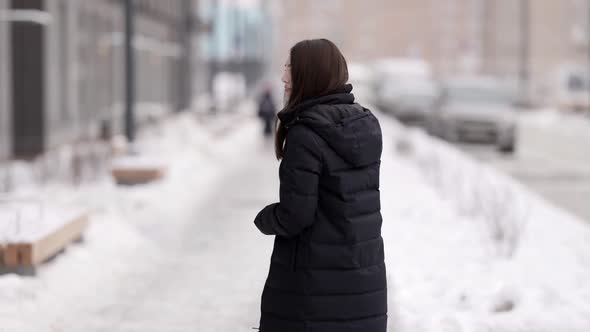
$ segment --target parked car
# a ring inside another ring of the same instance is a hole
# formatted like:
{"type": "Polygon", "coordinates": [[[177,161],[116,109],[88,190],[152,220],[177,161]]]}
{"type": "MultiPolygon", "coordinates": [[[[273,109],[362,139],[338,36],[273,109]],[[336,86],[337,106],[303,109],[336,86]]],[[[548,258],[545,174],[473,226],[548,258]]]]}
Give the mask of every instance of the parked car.
{"type": "Polygon", "coordinates": [[[551,71],[545,76],[541,80],[533,81],[532,99],[545,106],[552,107],[565,111],[586,111],[590,112],[590,75],[587,68],[581,65],[561,64],[551,71]]]}
{"type": "Polygon", "coordinates": [[[350,63],[348,66],[349,77],[349,81],[353,86],[353,93],[357,101],[362,104],[372,104],[375,98],[373,86],[373,81],[374,79],[372,69],[368,66],[364,64],[360,63],[350,63]]]}
{"type": "Polygon", "coordinates": [[[391,114],[404,124],[416,126],[425,126],[430,115],[436,106],[436,102],[440,93],[438,87],[433,80],[421,79],[420,80],[410,81],[403,85],[388,85],[383,88],[383,95],[379,104],[382,110],[391,114]]]}
{"type": "Polygon", "coordinates": [[[428,119],[428,131],[434,135],[441,137],[449,141],[488,142],[496,145],[501,152],[511,153],[515,151],[517,126],[516,117],[515,94],[497,80],[479,77],[481,78],[453,79],[442,83],[442,91],[435,110],[428,119]]]}
{"type": "Polygon", "coordinates": [[[563,69],[559,74],[555,93],[559,109],[579,111],[590,111],[590,77],[586,71],[580,68],[576,69],[570,68],[568,69],[563,69]]]}
{"type": "Polygon", "coordinates": [[[426,62],[419,59],[397,58],[390,58],[378,61],[374,66],[375,76],[376,105],[384,112],[389,113],[395,116],[403,122],[410,124],[424,124],[428,114],[432,109],[438,93],[437,87],[432,77],[432,71],[430,65],[426,62]]]}

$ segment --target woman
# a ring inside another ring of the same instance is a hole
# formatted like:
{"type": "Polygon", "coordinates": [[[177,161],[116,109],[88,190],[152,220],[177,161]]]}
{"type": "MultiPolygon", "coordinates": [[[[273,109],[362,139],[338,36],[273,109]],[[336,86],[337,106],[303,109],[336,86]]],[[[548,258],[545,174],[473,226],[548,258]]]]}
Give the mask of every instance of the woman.
{"type": "Polygon", "coordinates": [[[378,120],[370,111],[355,103],[351,85],[347,84],[348,76],[346,61],[336,46],[327,39],[301,41],[293,47],[283,75],[287,105],[278,115],[279,121],[275,139],[276,158],[282,159],[280,167],[280,202],[265,207],[255,218],[255,224],[262,233],[275,236],[270,269],[262,297],[260,332],[385,332],[387,319],[387,296],[383,241],[381,235],[382,218],[380,211],[379,172],[382,147],[382,137],[378,120]]]}

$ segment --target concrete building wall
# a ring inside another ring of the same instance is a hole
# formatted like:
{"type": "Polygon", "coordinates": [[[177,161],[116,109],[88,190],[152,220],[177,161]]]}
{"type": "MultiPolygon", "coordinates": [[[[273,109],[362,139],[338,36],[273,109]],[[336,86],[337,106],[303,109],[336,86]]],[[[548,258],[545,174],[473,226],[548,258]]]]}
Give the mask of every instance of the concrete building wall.
{"type": "MultiPolygon", "coordinates": [[[[522,39],[520,1],[508,0],[341,0],[320,1],[308,0],[285,2],[281,9],[279,40],[276,55],[285,58],[289,48],[300,39],[326,37],[336,41],[350,61],[371,61],[381,57],[421,57],[431,62],[437,72],[446,75],[474,72],[479,72],[509,78],[517,78],[520,70],[522,39]]],[[[587,58],[588,7],[590,0],[529,0],[530,33],[529,48],[529,68],[531,79],[538,80],[563,63],[584,63],[587,58]]]]}
{"type": "Polygon", "coordinates": [[[46,109],[45,130],[48,134],[46,148],[51,148],[62,143],[75,140],[78,134],[78,112],[72,99],[78,92],[77,86],[73,80],[76,55],[73,41],[75,40],[77,30],[73,24],[78,1],[58,0],[46,0],[45,9],[52,17],[52,24],[47,25],[45,29],[45,69],[46,73],[45,77],[46,93],[45,97],[46,109]]]}
{"type": "MultiPolygon", "coordinates": [[[[530,42],[531,54],[531,61],[530,68],[533,80],[541,80],[548,74],[555,70],[560,66],[568,63],[583,65],[588,57],[586,50],[580,48],[576,45],[575,34],[576,27],[581,23],[580,20],[588,20],[588,10],[583,10],[583,6],[576,6],[577,0],[551,1],[553,0],[539,0],[535,1],[531,1],[531,38],[530,42]],[[580,9],[587,15],[578,16],[580,9]]],[[[587,32],[582,34],[587,36],[587,32]]]]}
{"type": "Polygon", "coordinates": [[[468,62],[474,62],[466,57],[477,55],[479,47],[477,41],[480,37],[480,27],[478,19],[478,5],[482,0],[368,0],[364,1],[348,0],[316,1],[308,0],[293,2],[285,2],[281,9],[280,28],[280,39],[276,56],[286,57],[288,50],[295,42],[303,39],[325,37],[336,42],[350,61],[368,62],[385,57],[416,57],[426,59],[433,64],[437,72],[452,73],[468,69],[468,62]]]}
{"type": "Polygon", "coordinates": [[[577,66],[583,68],[588,66],[588,28],[590,0],[528,0],[528,12],[523,12],[522,2],[509,0],[488,1],[486,5],[484,44],[484,64],[483,69],[485,73],[519,81],[522,72],[528,77],[527,86],[528,91],[521,91],[534,101],[541,102],[553,92],[558,70],[566,66],[577,66]],[[524,21],[523,16],[528,16],[528,24],[524,21]],[[528,38],[522,33],[528,29],[528,38]]]}
{"type": "Polygon", "coordinates": [[[522,50],[522,28],[520,20],[522,16],[520,2],[516,1],[498,0],[499,1],[486,2],[484,21],[483,52],[483,73],[491,75],[495,75],[514,78],[519,74],[520,54],[522,50]]]}
{"type": "MultiPolygon", "coordinates": [[[[8,158],[11,153],[11,108],[10,75],[10,67],[9,36],[9,23],[0,20],[0,161],[8,158]]],[[[8,6],[7,0],[0,0],[0,11],[7,10],[8,6]]]]}

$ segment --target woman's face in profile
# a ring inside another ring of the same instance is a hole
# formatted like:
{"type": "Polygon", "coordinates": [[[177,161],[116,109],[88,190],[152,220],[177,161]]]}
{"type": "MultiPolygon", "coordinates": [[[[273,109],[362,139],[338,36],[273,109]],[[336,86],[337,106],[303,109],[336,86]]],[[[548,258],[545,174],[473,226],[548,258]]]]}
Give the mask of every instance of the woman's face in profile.
{"type": "Polygon", "coordinates": [[[284,86],[285,96],[289,96],[291,92],[292,88],[291,73],[291,68],[290,59],[286,59],[288,60],[285,62],[283,74],[281,79],[284,84],[284,86]]]}

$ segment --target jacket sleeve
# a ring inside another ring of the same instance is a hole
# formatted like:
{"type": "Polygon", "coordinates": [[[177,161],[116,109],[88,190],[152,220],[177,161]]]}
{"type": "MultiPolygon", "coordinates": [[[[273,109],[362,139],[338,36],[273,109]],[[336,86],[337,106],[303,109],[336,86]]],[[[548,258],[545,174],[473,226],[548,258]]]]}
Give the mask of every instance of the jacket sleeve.
{"type": "Polygon", "coordinates": [[[261,232],[267,235],[276,235],[284,237],[293,237],[299,234],[306,228],[312,225],[315,218],[318,203],[319,177],[322,167],[321,152],[314,137],[315,133],[303,126],[294,126],[288,132],[283,159],[280,168],[280,202],[269,205],[259,212],[255,219],[255,223],[261,232]]]}

